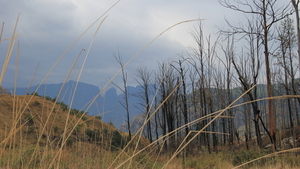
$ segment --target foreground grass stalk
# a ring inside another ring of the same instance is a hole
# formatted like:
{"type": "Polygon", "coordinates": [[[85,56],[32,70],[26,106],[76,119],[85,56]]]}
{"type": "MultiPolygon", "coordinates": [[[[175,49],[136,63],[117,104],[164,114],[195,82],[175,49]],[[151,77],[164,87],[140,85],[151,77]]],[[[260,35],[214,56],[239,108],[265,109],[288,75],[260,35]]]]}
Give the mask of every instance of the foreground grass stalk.
{"type": "MultiPolygon", "coordinates": [[[[149,115],[150,113],[153,105],[155,101],[155,99],[158,93],[159,89],[158,87],[157,89],[154,96],[153,97],[149,110],[146,115],[146,117],[148,117],[149,116],[148,120],[147,118],[144,119],[143,125],[140,128],[136,133],[137,134],[139,134],[138,140],[135,147],[133,154],[137,151],[138,145],[142,136],[143,130],[144,132],[145,125],[149,122],[159,109],[157,109],[157,111],[155,111],[154,115],[150,115],[150,116],[149,115]]],[[[173,61],[174,60],[170,61],[166,70],[163,74],[163,78],[160,80],[159,85],[160,87],[162,83],[166,75],[166,74],[171,66],[171,65],[173,61]]],[[[130,165],[133,159],[131,159],[130,162],[129,166],[132,166],[130,165]]],[[[129,146],[131,142],[129,142],[128,145],[129,146]]],[[[181,85],[176,86],[178,87],[181,85]]],[[[181,81],[180,84],[182,83],[181,81]]],[[[159,104],[162,105],[164,104],[159,104]]],[[[160,105],[159,107],[161,107],[160,105]]],[[[175,93],[175,90],[174,91],[175,93]]],[[[124,149],[125,151],[125,148],[124,149]]]]}
{"type": "Polygon", "coordinates": [[[29,91],[31,87],[37,72],[39,68],[40,63],[39,62],[34,73],[33,77],[32,77],[29,85],[27,89],[26,94],[29,94],[29,91]]]}
{"type": "MultiPolygon", "coordinates": [[[[207,119],[211,117],[211,115],[217,114],[217,113],[221,112],[221,110],[216,112],[215,112],[202,117],[195,120],[176,129],[163,136],[146,146],[134,154],[128,159],[127,159],[121,163],[118,167],[118,168],[125,164],[126,163],[130,160],[131,160],[136,156],[147,149],[148,148],[155,144],[156,144],[160,141],[163,140],[163,143],[167,140],[164,138],[168,137],[173,134],[180,131],[180,130],[184,130],[185,127],[189,125],[191,125],[205,119],[207,119]]],[[[159,108],[155,110],[153,114],[155,114],[160,107],[159,108]]],[[[125,147],[122,151],[123,151],[127,148],[125,147]]],[[[152,117],[148,118],[151,119],[151,118],[152,117]]],[[[232,106],[231,108],[233,108],[232,106]]]]}
{"type": "MultiPolygon", "coordinates": [[[[18,122],[18,106],[19,106],[18,103],[18,98],[16,98],[16,88],[18,73],[18,66],[19,60],[20,48],[19,41],[18,43],[18,48],[16,56],[16,66],[15,64],[16,68],[14,77],[14,88],[13,105],[13,122],[14,120],[17,124],[18,122]]],[[[15,151],[16,139],[16,135],[15,133],[13,140],[13,145],[11,147],[13,150],[13,154],[14,154],[16,150],[15,151]]]]}
{"type": "MultiPolygon", "coordinates": [[[[81,67],[80,73],[79,73],[73,93],[71,101],[70,107],[71,108],[74,100],[76,91],[77,89],[78,83],[79,81],[83,70],[87,59],[89,55],[89,53],[95,38],[96,38],[97,33],[100,28],[100,27],[103,23],[107,17],[105,17],[100,23],[94,34],[94,35],[91,41],[85,57],[81,67]]],[[[63,142],[59,151],[59,154],[58,161],[60,161],[61,157],[62,150],[65,143],[70,136],[70,133],[67,138],[66,135],[66,133],[64,132],[63,137],[63,142]]],[[[66,120],[65,129],[65,130],[63,131],[67,131],[68,124],[70,112],[71,110],[70,108],[69,110],[68,115],[66,120]]],[[[86,112],[85,112],[77,122],[78,123],[83,116],[86,112]]],[[[80,55],[82,51],[85,51],[83,48],[80,53],[80,55]]],[[[77,125],[77,123],[74,127],[74,130],[77,125]]],[[[73,130],[69,132],[71,133],[73,130]]],[[[59,162],[58,165],[59,167],[59,162]]]]}
{"type": "Polygon", "coordinates": [[[162,144],[161,145],[160,149],[157,155],[157,158],[156,158],[154,163],[153,164],[152,169],[154,169],[155,166],[157,161],[158,161],[158,159],[164,147],[164,145],[166,141],[167,140],[163,140],[162,144]]]}
{"type": "MultiPolygon", "coordinates": [[[[59,92],[58,93],[57,98],[54,103],[51,109],[46,121],[45,122],[44,127],[42,129],[41,135],[39,136],[38,141],[36,146],[38,146],[40,139],[41,141],[42,133],[43,133],[45,129],[47,124],[48,124],[51,114],[53,111],[57,101],[61,94],[65,84],[69,77],[72,71],[80,56],[83,50],[84,49],[82,49],[77,57],[69,70],[68,74],[67,74],[65,79],[59,92]]],[[[33,154],[33,156],[35,152],[36,152],[36,148],[33,154]]],[[[66,132],[66,131],[67,130],[63,131],[66,132]]],[[[30,161],[31,163],[31,160],[30,161]]]]}
{"type": "MultiPolygon", "coordinates": [[[[63,88],[65,83],[67,82],[68,78],[70,75],[74,67],[77,62],[83,51],[85,51],[85,49],[82,49],[74,62],[64,82],[62,87],[61,88],[61,92],[63,88]]],[[[71,109],[69,109],[67,116],[67,118],[65,123],[65,127],[62,137],[63,142],[65,139],[67,139],[65,136],[66,131],[67,133],[67,128],[69,120],[69,117],[71,109]]],[[[61,151],[59,151],[59,156],[57,161],[60,161],[61,155],[61,151]]],[[[61,150],[63,146],[63,145],[62,143],[61,150]]],[[[75,94],[75,89],[74,92],[75,94]]]]}
{"type": "Polygon", "coordinates": [[[4,23],[3,21],[0,33],[0,44],[2,40],[2,36],[4,28],[4,23]]]}
{"type": "Polygon", "coordinates": [[[241,98],[249,92],[255,87],[257,86],[255,85],[253,85],[250,89],[245,92],[239,97],[224,109],[216,116],[209,122],[189,140],[187,142],[186,141],[187,140],[187,137],[185,137],[181,144],[180,144],[178,148],[173,155],[169,160],[164,166],[163,169],[166,168],[166,167],[180,152],[194,139],[205,129],[220,116],[227,110],[235,103],[241,98]],[[186,142],[186,143],[186,144],[183,145],[183,143],[185,143],[186,142]]]}
{"type": "MultiPolygon", "coordinates": [[[[123,66],[111,79],[108,84],[104,86],[105,89],[110,82],[111,84],[111,82],[122,70],[123,69],[135,58],[144,50],[157,39],[166,32],[174,27],[175,27],[181,24],[186,23],[198,21],[203,20],[201,19],[195,19],[191,20],[188,20],[179,22],[166,29],[158,35],[146,45],[136,54],[126,63],[123,66]]],[[[115,161],[111,164],[110,168],[111,166],[112,168],[112,164],[113,165],[115,161]]],[[[102,92],[100,90],[99,94],[99,96],[102,92]]],[[[98,96],[98,95],[96,96],[97,98],[98,96]]],[[[90,104],[89,108],[91,106],[90,104]]],[[[151,118],[152,117],[148,118],[151,119],[151,118]]]]}
{"type": "MultiPolygon", "coordinates": [[[[50,69],[42,80],[38,86],[35,91],[36,92],[38,91],[40,87],[44,82],[50,74],[52,71],[61,60],[68,52],[78,41],[78,40],[82,38],[83,35],[92,27],[107,13],[115,6],[121,1],[119,0],[115,3],[108,9],[99,17],[80,35],[67,49],[60,57],[50,69]]],[[[32,95],[29,100],[25,107],[24,106],[23,113],[24,113],[29,104],[33,97],[33,95],[32,95]]]]}
{"type": "Polygon", "coordinates": [[[65,84],[69,77],[73,69],[79,58],[81,53],[82,53],[83,50],[82,49],[77,57],[69,70],[68,74],[67,74],[65,79],[59,92],[58,93],[57,98],[52,106],[52,107],[49,114],[48,115],[43,127],[41,133],[38,138],[36,146],[36,148],[35,148],[30,161],[29,160],[29,165],[32,162],[33,158],[36,153],[37,150],[39,146],[39,143],[42,137],[42,135],[46,129],[46,127],[49,122],[50,116],[51,118],[51,113],[53,112],[57,101],[61,94],[65,84]]]}
{"type": "Polygon", "coordinates": [[[242,164],[233,168],[234,169],[236,169],[242,167],[246,165],[254,162],[258,160],[271,157],[278,156],[281,154],[289,152],[296,152],[300,150],[300,148],[291,148],[293,149],[284,150],[277,152],[276,152],[269,154],[266,155],[255,159],[242,164]]]}
{"type": "MultiPolygon", "coordinates": [[[[147,120],[146,123],[150,120],[161,107],[172,95],[180,85],[180,82],[170,93],[163,101],[147,120]]],[[[109,168],[113,167],[112,166],[115,162],[121,155],[129,145],[135,138],[136,134],[132,139],[119,154],[112,163],[109,168]]],[[[124,164],[130,160],[134,157],[142,151],[140,151],[138,152],[133,154],[129,159],[125,160],[122,164],[117,167],[118,168],[122,166],[124,164]]],[[[141,130],[142,132],[144,125],[145,127],[145,122],[142,127],[137,131],[137,133],[141,133],[141,130]]],[[[156,141],[151,144],[145,147],[143,150],[149,147],[151,147],[149,146],[154,144],[153,143],[155,143],[159,140],[156,141]]],[[[141,136],[139,136],[138,138],[140,141],[141,136]]]]}
{"type": "MultiPolygon", "coordinates": [[[[0,86],[2,86],[2,82],[6,71],[7,66],[11,56],[14,46],[16,39],[17,35],[16,37],[16,31],[17,27],[20,14],[18,14],[14,28],[12,35],[12,40],[11,38],[7,53],[5,59],[1,73],[0,80],[0,86]]],[[[1,35],[2,33],[3,29],[2,31],[1,29],[1,35]]],[[[3,26],[4,28],[4,25],[3,26]]]]}

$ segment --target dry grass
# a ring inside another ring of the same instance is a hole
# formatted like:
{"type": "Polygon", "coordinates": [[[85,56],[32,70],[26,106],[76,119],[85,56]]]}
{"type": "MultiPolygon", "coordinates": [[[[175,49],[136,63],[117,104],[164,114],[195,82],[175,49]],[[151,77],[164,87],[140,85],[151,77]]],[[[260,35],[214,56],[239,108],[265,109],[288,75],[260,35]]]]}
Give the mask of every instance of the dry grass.
{"type": "MultiPolygon", "coordinates": [[[[195,120],[173,131],[150,144],[142,135],[145,125],[150,119],[146,120],[141,128],[129,143],[124,148],[121,142],[118,147],[114,142],[122,140],[126,134],[118,133],[115,128],[93,117],[87,116],[86,112],[100,94],[105,91],[109,83],[134,59],[146,48],[159,37],[170,29],[178,25],[189,22],[199,21],[199,19],[180,22],[166,29],[147,44],[122,67],[109,81],[90,103],[85,113],[79,114],[71,114],[70,110],[63,110],[56,102],[52,102],[41,97],[28,95],[24,96],[6,95],[0,95],[0,168],[84,168],[88,169],[109,168],[163,168],[167,169],[198,168],[233,168],[232,162],[234,154],[228,153],[206,154],[199,156],[184,158],[179,156],[193,140],[198,135],[203,132],[205,128],[222,115],[225,110],[245,104],[249,104],[249,102],[233,106],[235,101],[226,108],[195,120]],[[190,138],[186,137],[172,154],[162,153],[165,139],[172,135],[182,131],[185,127],[208,118],[212,119],[209,123],[190,138]],[[99,134],[99,139],[90,137],[86,131],[99,134]]],[[[297,148],[263,156],[237,166],[237,168],[245,166],[249,168],[292,168],[297,166],[296,163],[299,157],[291,156],[283,156],[267,165],[260,166],[254,162],[278,155],[278,153],[285,153],[291,151],[297,151],[297,148]],[[289,160],[293,161],[285,162],[289,160]]],[[[112,8],[121,0],[119,0],[83,32],[56,62],[44,78],[40,85],[43,83],[50,73],[65,55],[82,36],[94,25],[112,8]]],[[[17,20],[12,36],[5,62],[1,73],[0,84],[1,85],[16,37],[16,32],[17,20]]],[[[95,33],[84,60],[86,60],[91,46],[96,35],[105,18],[104,17],[95,33]]],[[[290,97],[300,97],[298,96],[279,96],[277,97],[261,99],[256,101],[270,99],[280,99],[290,97]]],[[[65,81],[66,82],[73,68],[72,66],[66,76],[65,81]]],[[[150,116],[151,119],[159,109],[159,107],[150,116]]],[[[237,101],[247,93],[245,92],[236,101],[237,101]]],[[[74,66],[77,61],[76,59],[73,64],[74,66]]],[[[84,67],[84,62],[81,71],[84,67]]]]}
{"type": "MultiPolygon", "coordinates": [[[[52,102],[36,96],[30,96],[0,95],[0,105],[2,108],[0,111],[1,124],[0,125],[0,136],[1,142],[0,146],[2,150],[0,154],[0,166],[5,167],[40,168],[106,168],[113,161],[118,163],[127,159],[131,156],[128,153],[134,154],[136,150],[144,146],[149,142],[140,135],[135,135],[136,139],[132,139],[131,147],[136,147],[133,153],[130,148],[127,152],[120,153],[110,151],[113,149],[118,149],[118,147],[112,147],[115,128],[84,114],[76,115],[70,115],[70,110],[67,112],[63,111],[61,107],[56,104],[56,100],[52,102]],[[94,131],[102,131],[101,139],[91,144],[85,132],[87,129],[94,131]]],[[[127,62],[103,88],[94,99],[90,101],[90,106],[100,94],[104,91],[107,86],[119,73],[123,69],[146,48],[161,35],[170,29],[182,23],[191,22],[197,20],[190,20],[178,23],[168,28],[150,42],[127,62]]],[[[81,37],[96,23],[114,6],[120,1],[118,1],[93,23],[66,51],[57,61],[48,72],[40,84],[42,84],[57,64],[81,37]]],[[[9,59],[14,46],[16,30],[17,20],[8,51],[0,79],[0,83],[4,76],[9,59]]],[[[149,165],[143,162],[147,158],[148,154],[141,156],[135,155],[137,160],[131,161],[130,166],[149,165]]],[[[72,65],[65,79],[65,83],[73,69],[72,65]]],[[[95,38],[100,26],[104,20],[102,20],[93,38],[95,38]]],[[[89,47],[85,59],[88,57],[89,47]]],[[[93,39],[90,45],[92,47],[93,39]]],[[[18,63],[15,68],[18,69],[18,63]]],[[[78,80],[81,78],[79,74],[78,80]]],[[[77,62],[77,59],[73,64],[77,62]]]]}
{"type": "MultiPolygon", "coordinates": [[[[115,129],[111,126],[93,117],[83,115],[87,120],[83,120],[75,115],[70,115],[69,122],[70,127],[68,131],[62,131],[65,125],[68,113],[63,111],[60,106],[50,101],[37,96],[32,96],[28,95],[24,96],[0,95],[0,137],[2,141],[0,147],[1,147],[0,166],[7,167],[37,168],[48,168],[51,164],[55,168],[92,168],[108,168],[115,160],[115,164],[110,168],[121,168],[125,167],[138,168],[142,167],[151,168],[183,168],[183,161],[185,161],[186,168],[196,168],[200,165],[206,168],[232,168],[231,157],[224,161],[226,154],[222,157],[217,154],[208,154],[197,157],[190,157],[184,160],[179,158],[171,158],[172,154],[168,156],[164,155],[156,155],[162,145],[158,146],[154,143],[149,147],[145,146],[149,144],[146,139],[140,136],[141,142],[136,139],[132,142],[132,145],[139,145],[138,150],[145,150],[136,152],[130,149],[119,151],[111,151],[111,142],[110,133],[115,129]],[[88,142],[88,138],[84,132],[86,129],[95,130],[107,130],[106,136],[102,135],[103,141],[96,143],[88,142]],[[61,152],[59,148],[59,141],[54,139],[60,136],[64,132],[73,132],[70,138],[74,139],[73,143],[66,143],[61,152]],[[58,153],[62,153],[58,164],[52,164],[58,153]],[[76,132],[72,131],[72,126],[80,123],[81,127],[76,132]],[[36,142],[39,136],[42,136],[40,142],[36,142]],[[60,129],[54,131],[54,125],[60,129]],[[49,118],[49,123],[45,124],[45,121],[49,118]],[[126,163],[129,159],[133,159],[130,163],[126,163]],[[51,112],[53,106],[55,111],[51,112]],[[32,118],[32,121],[27,118],[32,118]]],[[[270,164],[271,168],[298,168],[295,166],[290,166],[291,162],[285,162],[285,160],[277,160],[275,164],[270,164]]],[[[250,168],[266,168],[270,166],[261,167],[254,164],[247,167],[250,168]]],[[[262,158],[273,156],[277,154],[269,154],[262,158]]],[[[299,150],[296,149],[292,150],[287,150],[284,152],[299,150]]],[[[290,156],[287,160],[293,159],[290,156]]]]}

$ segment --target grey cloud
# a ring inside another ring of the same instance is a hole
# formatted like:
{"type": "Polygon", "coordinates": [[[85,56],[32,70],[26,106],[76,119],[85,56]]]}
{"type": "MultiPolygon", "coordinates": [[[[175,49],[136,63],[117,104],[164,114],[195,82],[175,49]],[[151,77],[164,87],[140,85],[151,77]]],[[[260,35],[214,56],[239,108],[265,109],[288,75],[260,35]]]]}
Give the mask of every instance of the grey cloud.
{"type": "MultiPolygon", "coordinates": [[[[43,1],[35,0],[14,2],[14,1],[4,1],[0,7],[0,15],[6,25],[4,32],[6,38],[11,36],[11,32],[18,12],[21,14],[18,29],[20,44],[20,55],[19,78],[18,82],[20,86],[28,85],[34,73],[36,67],[40,62],[40,68],[35,79],[34,83],[39,83],[56,61],[83,31],[110,6],[113,2],[95,1],[75,1],[65,0],[43,1]]],[[[142,1],[131,0],[127,1],[122,1],[108,13],[108,17],[101,27],[96,37],[85,66],[81,80],[101,87],[118,71],[119,66],[112,55],[119,50],[126,62],[148,43],[165,29],[178,22],[184,20],[198,18],[203,9],[201,5],[204,1],[191,1],[188,3],[185,1],[142,1]]],[[[137,57],[126,69],[127,73],[133,75],[137,67],[142,65],[154,69],[157,65],[157,61],[161,61],[167,58],[177,58],[176,54],[182,52],[190,41],[186,39],[187,33],[192,24],[187,24],[176,27],[160,37],[137,57]],[[183,38],[186,42],[181,42],[183,38]]],[[[50,75],[46,82],[51,83],[59,83],[63,80],[75,58],[83,47],[87,49],[94,33],[98,25],[94,25],[65,56],[50,75]]],[[[14,64],[11,60],[4,84],[10,86],[13,84],[14,64]]],[[[0,63],[5,53],[9,41],[0,43],[0,63]]],[[[79,62],[70,78],[75,79],[86,52],[82,54],[79,62]]],[[[209,6],[205,0],[206,8],[209,6]]],[[[15,55],[11,55],[13,60],[15,55]]],[[[116,82],[120,81],[117,77],[116,82]]],[[[132,81],[128,83],[136,83],[132,81]]]]}

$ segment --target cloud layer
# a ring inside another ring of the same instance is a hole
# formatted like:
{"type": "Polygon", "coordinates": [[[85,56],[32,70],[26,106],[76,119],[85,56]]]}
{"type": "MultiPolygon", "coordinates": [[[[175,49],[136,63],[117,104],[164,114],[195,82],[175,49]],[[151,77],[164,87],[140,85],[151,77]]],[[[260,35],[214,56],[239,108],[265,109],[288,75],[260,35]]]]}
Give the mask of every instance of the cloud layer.
{"type": "MultiPolygon", "coordinates": [[[[87,59],[86,64],[82,73],[81,81],[102,87],[119,69],[119,65],[114,58],[114,54],[121,53],[125,63],[155,37],[170,26],[183,20],[196,19],[200,17],[204,19],[207,34],[211,34],[217,31],[216,25],[221,27],[224,22],[224,16],[227,11],[219,5],[217,1],[195,0],[186,1],[176,0],[172,1],[148,0],[122,0],[104,16],[108,16],[101,26],[95,39],[87,59]]],[[[20,53],[18,79],[18,86],[24,87],[28,86],[33,76],[37,65],[40,64],[39,68],[33,84],[38,84],[58,59],[83,32],[100,16],[116,2],[104,0],[103,1],[93,0],[84,1],[78,0],[28,0],[12,1],[0,0],[1,4],[0,9],[1,22],[5,22],[4,30],[2,39],[9,38],[13,29],[17,15],[20,13],[20,17],[17,30],[18,34],[18,40],[20,47],[20,53]]],[[[135,75],[135,69],[141,66],[146,66],[153,70],[156,66],[158,62],[176,58],[178,53],[185,51],[189,46],[193,46],[193,41],[189,33],[197,24],[196,22],[180,25],[170,30],[160,37],[137,57],[126,69],[130,77],[129,84],[134,85],[136,84],[131,77],[135,75]]],[[[76,43],[59,63],[47,79],[45,83],[59,83],[63,81],[69,70],[72,64],[82,48],[88,49],[94,34],[100,22],[99,21],[76,43]]],[[[14,74],[16,68],[14,59],[17,52],[17,42],[12,57],[3,82],[3,86],[12,86],[14,74]]],[[[70,79],[76,80],[82,63],[87,52],[86,50],[81,56],[75,67],[70,79]]],[[[8,40],[0,42],[0,63],[3,63],[9,42],[8,40]]],[[[119,77],[114,82],[119,83],[120,79],[119,77]]],[[[232,13],[228,13],[229,17],[232,13]]]]}

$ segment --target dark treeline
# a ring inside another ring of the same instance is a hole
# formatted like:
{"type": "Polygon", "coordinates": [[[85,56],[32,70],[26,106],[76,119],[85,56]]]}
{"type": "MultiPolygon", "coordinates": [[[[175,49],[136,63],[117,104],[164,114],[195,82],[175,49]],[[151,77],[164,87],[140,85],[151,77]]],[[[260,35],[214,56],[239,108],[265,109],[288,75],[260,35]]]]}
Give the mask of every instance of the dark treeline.
{"type": "Polygon", "coordinates": [[[144,120],[149,120],[144,127],[144,134],[151,142],[181,127],[179,131],[171,134],[163,140],[165,149],[173,153],[182,142],[187,142],[199,131],[204,129],[190,144],[189,148],[195,150],[205,150],[209,152],[218,151],[218,147],[226,145],[231,150],[235,143],[244,141],[249,149],[248,141],[255,138],[257,147],[263,148],[265,146],[262,138],[263,134],[268,137],[270,142],[276,145],[276,132],[290,128],[291,136],[296,137],[294,127],[299,125],[299,110],[300,97],[286,97],[282,99],[255,101],[255,100],[267,97],[289,95],[299,95],[299,82],[297,78],[299,74],[299,26],[295,26],[292,17],[296,18],[298,24],[299,19],[297,14],[299,1],[284,2],[280,4],[272,0],[259,0],[237,1],[233,4],[226,0],[220,2],[224,7],[229,8],[245,16],[245,20],[237,26],[226,20],[228,27],[225,31],[220,29],[217,35],[205,35],[204,29],[205,25],[201,22],[190,33],[195,42],[194,47],[181,54],[178,60],[162,62],[157,65],[157,70],[151,71],[145,67],[137,69],[136,80],[143,88],[143,93],[137,94],[143,106],[144,120]],[[247,103],[224,111],[222,115],[212,121],[217,116],[216,112],[224,109],[235,101],[242,93],[246,94],[232,105],[247,103]],[[149,88],[150,84],[156,87],[149,88]],[[254,87],[250,92],[244,93],[254,87]]]}

